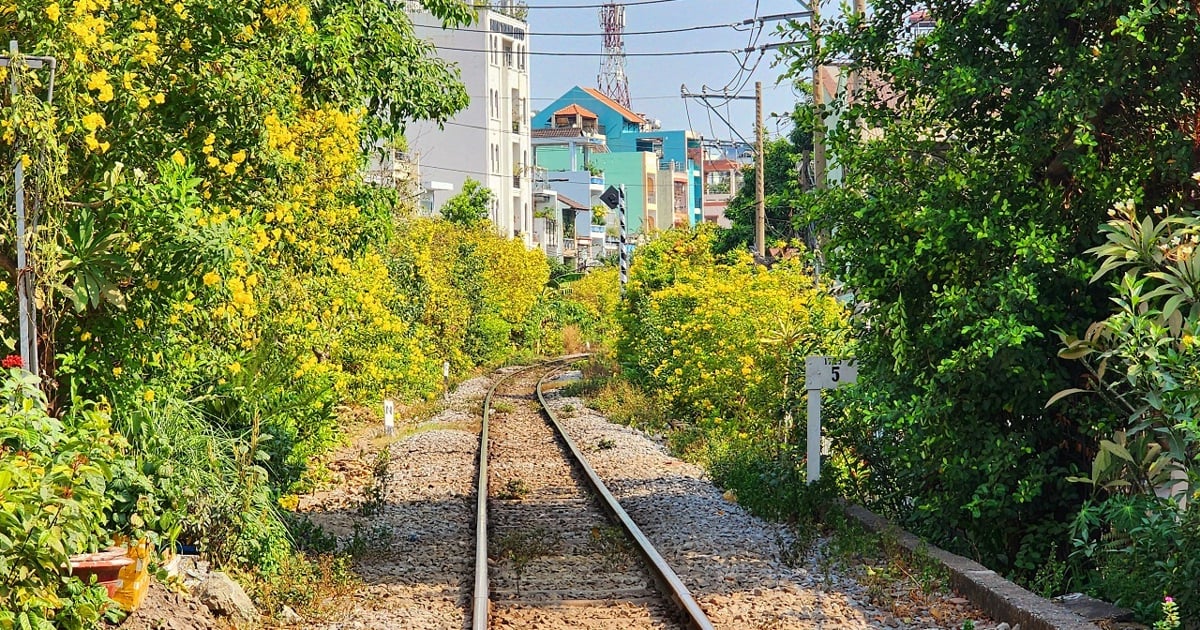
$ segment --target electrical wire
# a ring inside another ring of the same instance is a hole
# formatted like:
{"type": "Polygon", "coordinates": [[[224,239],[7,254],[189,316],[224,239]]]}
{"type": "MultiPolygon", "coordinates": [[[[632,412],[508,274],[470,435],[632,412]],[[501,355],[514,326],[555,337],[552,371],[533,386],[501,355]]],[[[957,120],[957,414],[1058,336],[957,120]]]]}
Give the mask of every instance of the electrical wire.
{"type": "MultiPolygon", "coordinates": [[[[638,96],[638,100],[664,100],[681,98],[680,94],[672,94],[674,95],[638,96]]],[[[549,97],[531,97],[530,100],[537,101],[556,101],[563,97],[561,96],[549,97]]],[[[507,98],[511,99],[511,97],[500,97],[503,98],[507,98]]],[[[484,98],[482,97],[471,97],[474,98],[484,98]]]]}
{"type": "MultiPolygon", "coordinates": [[[[736,24],[731,23],[727,24],[719,24],[683,27],[670,29],[628,32],[622,32],[624,36],[659,35],[725,28],[732,28],[739,31],[736,24]]],[[[527,32],[530,36],[549,37],[603,37],[607,34],[600,32],[575,33],[559,32],[540,32],[531,29],[527,32]]],[[[444,30],[450,31],[476,33],[494,33],[488,29],[452,28],[444,30]]],[[[438,28],[436,27],[423,27],[427,28],[438,28]]]]}
{"type": "MultiPolygon", "coordinates": [[[[740,51],[713,49],[708,50],[680,51],[645,52],[639,53],[623,53],[627,57],[662,57],[725,54],[735,54],[740,51]]],[[[520,54],[539,56],[570,57],[603,57],[607,53],[601,52],[578,52],[556,51],[537,51],[527,50],[520,54]]],[[[494,52],[489,50],[461,48],[445,46],[435,46],[439,50],[446,50],[484,54],[494,52]]]]}
{"type": "MultiPolygon", "coordinates": [[[[491,173],[476,170],[467,170],[441,166],[431,165],[422,162],[419,167],[423,170],[426,169],[446,171],[464,174],[481,176],[485,178],[494,175],[491,173]]],[[[496,174],[497,177],[502,177],[504,176],[496,174]]]]}
{"type": "MultiPolygon", "coordinates": [[[[532,10],[559,9],[598,9],[612,3],[605,3],[603,4],[586,4],[564,5],[526,5],[518,8],[532,10]]],[[[682,0],[635,0],[633,1],[620,2],[621,6],[632,6],[658,4],[677,2],[682,0]]],[[[488,4],[475,4],[471,6],[476,9],[500,10],[502,11],[510,7],[490,5],[488,4]]]]}

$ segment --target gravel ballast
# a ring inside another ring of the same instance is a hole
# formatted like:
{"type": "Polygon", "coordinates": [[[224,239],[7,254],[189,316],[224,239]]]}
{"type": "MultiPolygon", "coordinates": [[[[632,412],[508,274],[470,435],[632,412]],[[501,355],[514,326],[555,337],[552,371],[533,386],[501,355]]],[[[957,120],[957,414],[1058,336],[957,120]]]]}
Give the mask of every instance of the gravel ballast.
{"type": "MultiPolygon", "coordinates": [[[[672,457],[658,441],[636,430],[609,422],[579,398],[563,398],[550,390],[548,400],[571,437],[587,453],[591,463],[634,520],[679,575],[718,629],[846,628],[957,629],[969,618],[979,630],[997,627],[953,594],[934,594],[937,606],[924,602],[907,604],[903,614],[873,606],[871,594],[853,577],[853,571],[822,560],[822,544],[796,562],[784,562],[793,540],[786,526],[759,519],[726,498],[699,467],[672,457]]],[[[362,489],[348,484],[305,498],[300,509],[346,543],[357,529],[372,545],[354,564],[365,584],[341,616],[321,623],[307,621],[302,627],[347,630],[397,628],[418,630],[468,628],[473,581],[474,492],[480,407],[488,386],[512,368],[464,383],[450,395],[446,409],[389,445],[390,474],[380,512],[366,518],[355,509],[363,497],[362,489]]],[[[555,614],[532,612],[520,627],[554,627],[555,614]]]]}

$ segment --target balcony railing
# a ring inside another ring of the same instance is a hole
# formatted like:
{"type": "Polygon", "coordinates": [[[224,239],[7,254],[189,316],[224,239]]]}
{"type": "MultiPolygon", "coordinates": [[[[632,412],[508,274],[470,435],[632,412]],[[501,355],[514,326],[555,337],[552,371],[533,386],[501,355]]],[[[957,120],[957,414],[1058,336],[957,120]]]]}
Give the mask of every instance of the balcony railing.
{"type": "Polygon", "coordinates": [[[513,187],[519,189],[521,186],[521,176],[518,174],[513,174],[513,187]]]}

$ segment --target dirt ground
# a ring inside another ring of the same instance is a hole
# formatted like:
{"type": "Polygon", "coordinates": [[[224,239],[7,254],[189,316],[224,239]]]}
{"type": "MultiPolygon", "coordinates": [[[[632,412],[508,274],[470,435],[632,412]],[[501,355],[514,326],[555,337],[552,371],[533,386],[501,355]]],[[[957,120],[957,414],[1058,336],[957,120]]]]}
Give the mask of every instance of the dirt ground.
{"type": "Polygon", "coordinates": [[[206,606],[190,595],[170,590],[159,582],[153,582],[142,605],[118,626],[122,630],[200,630],[219,629],[228,627],[215,618],[206,606]]]}

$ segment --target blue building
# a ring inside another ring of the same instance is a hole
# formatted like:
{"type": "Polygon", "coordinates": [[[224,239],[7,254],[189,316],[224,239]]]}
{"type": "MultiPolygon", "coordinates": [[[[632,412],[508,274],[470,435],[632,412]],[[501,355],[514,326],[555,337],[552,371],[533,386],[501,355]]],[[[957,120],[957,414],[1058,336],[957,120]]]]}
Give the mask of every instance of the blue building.
{"type": "MultiPolygon", "coordinates": [[[[630,205],[639,208],[642,216],[631,218],[641,232],[678,226],[690,226],[702,221],[701,174],[699,166],[693,158],[700,146],[699,137],[690,130],[661,130],[657,124],[621,105],[594,89],[575,86],[533,117],[531,125],[532,130],[561,128],[579,123],[581,111],[590,118],[594,117],[595,132],[604,137],[608,155],[594,155],[595,166],[606,167],[605,182],[611,185],[627,185],[627,195],[640,194],[641,201],[630,205]],[[636,153],[649,154],[632,159],[636,153]]],[[[561,164],[561,156],[539,155],[535,149],[535,161],[541,166],[554,169],[561,164]]]]}

